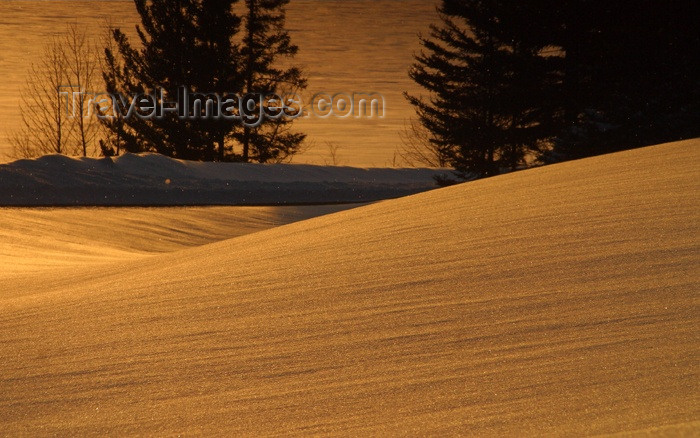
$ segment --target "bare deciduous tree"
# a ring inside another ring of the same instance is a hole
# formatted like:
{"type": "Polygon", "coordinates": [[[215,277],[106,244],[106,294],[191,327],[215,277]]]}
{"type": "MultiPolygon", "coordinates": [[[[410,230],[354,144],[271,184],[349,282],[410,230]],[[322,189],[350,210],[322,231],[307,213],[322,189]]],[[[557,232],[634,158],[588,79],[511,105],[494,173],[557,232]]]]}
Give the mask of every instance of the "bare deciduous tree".
{"type": "Polygon", "coordinates": [[[341,161],[339,157],[338,151],[340,147],[336,142],[327,141],[326,144],[328,151],[329,159],[324,160],[325,165],[337,166],[341,165],[341,161]]]}
{"type": "Polygon", "coordinates": [[[52,36],[44,49],[42,58],[30,67],[26,84],[21,92],[20,125],[10,138],[13,147],[12,158],[30,158],[52,153],[70,155],[80,154],[85,156],[94,152],[97,131],[95,118],[88,116],[91,110],[89,93],[92,87],[96,85],[97,59],[95,52],[84,32],[76,24],[68,26],[65,34],[52,36]]]}
{"type": "Polygon", "coordinates": [[[405,125],[403,132],[399,132],[403,144],[397,152],[402,161],[409,166],[416,167],[420,166],[439,167],[448,167],[447,157],[440,149],[437,145],[430,141],[430,132],[414,119],[405,125]]]}
{"type": "Polygon", "coordinates": [[[12,136],[13,154],[15,158],[30,158],[50,153],[67,154],[74,152],[70,147],[68,138],[71,133],[72,124],[67,122],[66,105],[66,100],[60,93],[62,88],[67,82],[67,76],[65,68],[66,59],[64,50],[58,37],[52,37],[44,50],[41,60],[31,66],[26,84],[21,94],[21,124],[19,128],[12,136]]]}
{"type": "Polygon", "coordinates": [[[71,118],[75,124],[75,133],[78,144],[83,156],[87,156],[89,151],[94,154],[94,144],[98,126],[92,105],[92,97],[89,93],[94,91],[97,80],[98,57],[96,49],[87,38],[86,34],[78,29],[77,23],[69,24],[64,40],[66,61],[65,65],[73,92],[71,118]]]}

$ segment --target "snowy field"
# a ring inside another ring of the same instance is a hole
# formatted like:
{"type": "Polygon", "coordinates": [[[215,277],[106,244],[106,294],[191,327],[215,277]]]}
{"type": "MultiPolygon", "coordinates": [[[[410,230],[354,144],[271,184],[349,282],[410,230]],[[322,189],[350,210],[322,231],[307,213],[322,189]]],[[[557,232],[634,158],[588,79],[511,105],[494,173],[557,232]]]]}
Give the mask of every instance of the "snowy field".
{"type": "Polygon", "coordinates": [[[180,161],[157,154],[127,154],[114,159],[72,158],[61,155],[49,155],[36,159],[15,161],[0,166],[0,206],[82,206],[193,205],[268,205],[366,202],[398,197],[436,188],[434,176],[449,173],[446,169],[384,168],[362,168],[293,164],[253,164],[180,161]]]}
{"type": "MultiPolygon", "coordinates": [[[[692,140],[534,169],[373,204],[230,238],[215,223],[236,223],[226,210],[201,211],[182,221],[197,221],[196,226],[174,225],[169,210],[119,209],[118,218],[101,208],[77,219],[72,210],[2,210],[2,233],[0,269],[28,263],[45,270],[32,277],[19,269],[2,277],[0,299],[0,431],[7,435],[306,435],[310,434],[395,435],[451,434],[513,436],[549,434],[566,436],[627,432],[693,436],[700,430],[700,408],[698,404],[700,240],[699,236],[700,140],[692,140]],[[43,237],[23,242],[26,253],[15,247],[33,221],[43,237]],[[52,262],[76,256],[75,242],[81,245],[80,264],[52,262]],[[124,226],[143,220],[142,231],[124,226]]],[[[270,209],[250,229],[304,218],[288,212],[285,221],[270,209]]]]}

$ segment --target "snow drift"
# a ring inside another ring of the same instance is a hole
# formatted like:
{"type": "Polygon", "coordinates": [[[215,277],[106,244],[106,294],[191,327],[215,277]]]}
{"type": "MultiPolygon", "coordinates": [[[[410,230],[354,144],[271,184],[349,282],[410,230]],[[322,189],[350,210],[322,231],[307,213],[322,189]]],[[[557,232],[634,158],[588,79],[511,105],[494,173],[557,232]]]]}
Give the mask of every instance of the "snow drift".
{"type": "Polygon", "coordinates": [[[700,142],[696,140],[635,150],[506,175],[362,207],[206,245],[83,272],[57,271],[50,277],[4,280],[0,316],[0,427],[5,434],[125,435],[352,434],[582,435],[644,430],[659,433],[698,433],[698,313],[700,142]]]}
{"type": "Polygon", "coordinates": [[[22,275],[26,277],[51,276],[54,269],[90,272],[99,264],[113,264],[120,261],[133,260],[235,237],[318,216],[355,207],[362,204],[335,204],[308,206],[224,207],[124,207],[8,208],[0,209],[0,282],[11,276],[22,275]]]}
{"type": "Polygon", "coordinates": [[[72,158],[61,155],[50,155],[30,160],[20,160],[0,166],[0,205],[11,206],[93,205],[264,205],[365,202],[402,196],[436,188],[434,176],[448,172],[444,169],[426,169],[360,168],[291,164],[208,163],[177,160],[156,154],[127,154],[114,159],[72,158]]]}

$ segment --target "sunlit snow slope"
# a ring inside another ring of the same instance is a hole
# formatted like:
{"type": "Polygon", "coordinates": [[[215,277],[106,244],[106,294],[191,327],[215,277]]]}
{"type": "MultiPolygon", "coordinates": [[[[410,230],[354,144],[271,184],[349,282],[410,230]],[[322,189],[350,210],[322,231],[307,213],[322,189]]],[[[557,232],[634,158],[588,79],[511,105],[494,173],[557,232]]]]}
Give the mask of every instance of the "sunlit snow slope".
{"type": "MultiPolygon", "coordinates": [[[[357,203],[307,206],[232,207],[82,208],[0,208],[0,282],[10,276],[23,275],[27,281],[41,279],[55,269],[70,270],[90,276],[96,264],[111,264],[126,260],[135,260],[155,254],[174,251],[243,235],[357,206],[357,203]]],[[[24,292],[31,288],[23,287],[24,292]]]]}
{"type": "Polygon", "coordinates": [[[6,435],[242,434],[432,434],[515,435],[542,433],[569,435],[639,431],[696,434],[700,431],[698,394],[700,241],[699,236],[700,142],[696,140],[652,147],[521,172],[362,207],[203,246],[98,269],[75,280],[73,271],[58,273],[31,285],[35,293],[19,295],[10,292],[26,286],[11,279],[3,283],[6,296],[0,303],[0,431],[6,435]]]}

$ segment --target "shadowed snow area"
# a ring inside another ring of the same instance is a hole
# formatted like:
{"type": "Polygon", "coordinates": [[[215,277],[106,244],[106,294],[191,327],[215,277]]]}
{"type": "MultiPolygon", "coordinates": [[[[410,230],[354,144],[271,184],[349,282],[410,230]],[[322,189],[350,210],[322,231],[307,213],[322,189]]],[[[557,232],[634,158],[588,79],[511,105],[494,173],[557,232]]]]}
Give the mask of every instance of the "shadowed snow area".
{"type": "Polygon", "coordinates": [[[29,160],[20,160],[7,164],[0,164],[0,205],[10,206],[101,205],[254,205],[341,203],[372,201],[403,196],[437,188],[434,176],[446,173],[445,169],[362,168],[289,164],[220,163],[182,161],[155,154],[128,154],[115,158],[72,158],[61,155],[51,155],[29,160]]]}
{"type": "Polygon", "coordinates": [[[510,174],[366,206],[202,246],[89,269],[65,269],[28,281],[12,277],[4,281],[0,315],[0,428],[7,435],[106,435],[368,434],[573,435],[641,431],[664,434],[698,434],[700,407],[697,402],[700,315],[698,311],[700,140],[651,147],[510,174]]]}

